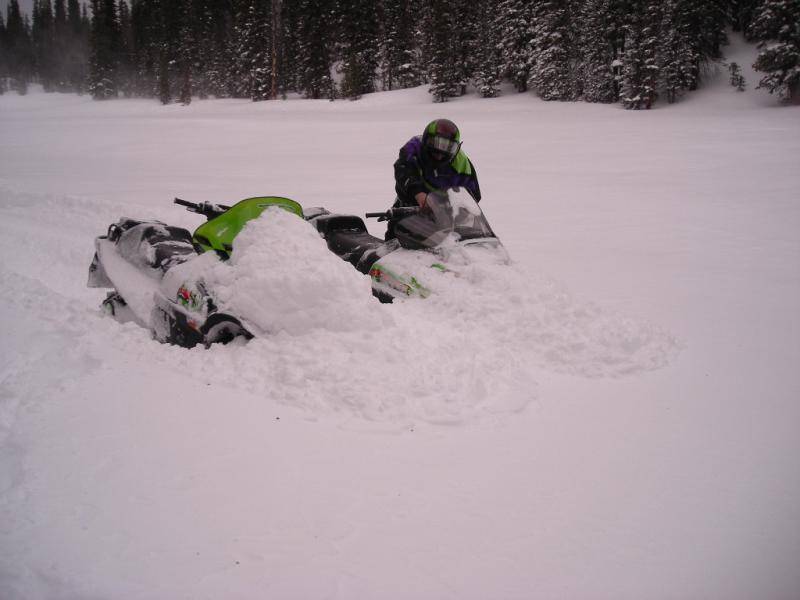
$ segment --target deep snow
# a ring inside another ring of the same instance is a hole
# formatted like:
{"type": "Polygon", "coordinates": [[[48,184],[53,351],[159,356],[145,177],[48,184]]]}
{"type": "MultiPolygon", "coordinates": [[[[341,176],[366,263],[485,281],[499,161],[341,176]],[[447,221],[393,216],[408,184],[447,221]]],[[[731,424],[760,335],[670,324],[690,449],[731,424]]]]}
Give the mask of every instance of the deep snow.
{"type": "MultiPolygon", "coordinates": [[[[423,89],[376,94],[354,103],[207,101],[185,107],[130,100],[101,103],[70,95],[0,96],[0,333],[0,598],[407,598],[794,598],[800,589],[796,558],[800,555],[800,374],[800,171],[800,110],[777,105],[749,76],[750,90],[738,94],[721,77],[678,104],[636,114],[611,106],[548,103],[512,94],[490,101],[470,97],[434,106],[423,89]],[[425,301],[383,306],[369,299],[367,279],[333,256],[298,218],[260,219],[245,231],[231,265],[211,264],[231,302],[256,302],[270,334],[243,344],[188,351],[156,344],[136,323],[117,324],[97,310],[103,292],[84,287],[95,237],[122,214],[196,227],[197,218],[171,205],[172,196],[227,203],[256,194],[277,194],[342,212],[378,211],[392,201],[391,165],[401,143],[440,114],[458,122],[484,189],[483,209],[514,261],[507,267],[477,266],[425,301]]],[[[736,45],[729,59],[749,65],[753,49],[736,45]]]]}

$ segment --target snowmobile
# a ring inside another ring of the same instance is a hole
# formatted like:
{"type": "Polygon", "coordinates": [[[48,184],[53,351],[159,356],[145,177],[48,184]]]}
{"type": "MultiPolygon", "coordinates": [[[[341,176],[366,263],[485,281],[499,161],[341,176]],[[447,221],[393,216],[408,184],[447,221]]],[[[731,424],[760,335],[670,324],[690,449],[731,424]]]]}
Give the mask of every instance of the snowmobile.
{"type": "Polygon", "coordinates": [[[503,245],[493,232],[477,202],[462,188],[453,188],[445,191],[429,193],[425,207],[394,207],[384,212],[365,213],[367,218],[375,218],[379,221],[392,221],[395,237],[387,241],[371,235],[362,219],[354,215],[333,214],[320,206],[305,210],[305,218],[314,225],[325,240],[330,250],[371,278],[373,295],[383,302],[391,302],[395,299],[414,297],[427,298],[436,287],[437,278],[444,273],[458,275],[465,266],[479,262],[494,264],[507,264],[511,261],[503,245]]]}
{"type": "Polygon", "coordinates": [[[266,208],[276,206],[303,217],[302,206],[288,198],[270,196],[249,198],[230,206],[208,203],[195,203],[176,198],[173,202],[208,219],[192,233],[183,228],[171,226],[159,221],[142,221],[124,217],[109,227],[107,234],[96,238],[94,257],[89,269],[88,288],[110,288],[101,308],[120,322],[133,321],[151,330],[157,340],[190,348],[198,344],[225,343],[237,337],[252,338],[246,319],[240,315],[231,315],[219,310],[214,301],[213,295],[202,280],[192,276],[191,261],[204,253],[213,252],[223,259],[229,258],[235,237],[250,219],[257,218],[266,208]]]}

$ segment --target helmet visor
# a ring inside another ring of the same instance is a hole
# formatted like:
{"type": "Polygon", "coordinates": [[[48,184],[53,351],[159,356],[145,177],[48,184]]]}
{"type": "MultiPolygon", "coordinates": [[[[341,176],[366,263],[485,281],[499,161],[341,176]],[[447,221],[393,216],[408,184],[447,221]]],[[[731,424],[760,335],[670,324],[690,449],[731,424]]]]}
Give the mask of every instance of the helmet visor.
{"type": "Polygon", "coordinates": [[[459,149],[460,144],[454,140],[442,136],[436,135],[430,137],[427,142],[428,146],[431,151],[440,153],[449,157],[455,156],[459,149]]]}

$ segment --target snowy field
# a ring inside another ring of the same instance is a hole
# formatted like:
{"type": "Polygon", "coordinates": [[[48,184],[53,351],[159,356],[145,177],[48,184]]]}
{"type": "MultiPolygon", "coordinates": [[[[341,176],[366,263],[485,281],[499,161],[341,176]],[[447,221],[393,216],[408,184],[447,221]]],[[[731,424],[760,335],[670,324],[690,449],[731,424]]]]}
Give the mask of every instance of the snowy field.
{"type": "MultiPolygon", "coordinates": [[[[0,595],[2,599],[434,598],[441,599],[791,599],[800,594],[800,107],[782,107],[756,87],[751,71],[748,92],[738,94],[721,76],[679,104],[636,113],[605,105],[549,103],[511,93],[492,101],[468,97],[433,105],[424,88],[371,95],[360,101],[198,101],[187,107],[136,100],[97,103],[78,95],[0,95],[0,595]],[[259,220],[241,241],[238,268],[264,273],[230,283],[240,297],[263,294],[264,327],[274,333],[248,342],[192,351],[157,344],[136,324],[119,325],[98,310],[105,292],[85,287],[94,239],[123,214],[195,228],[200,219],[171,204],[172,197],[228,203],[253,195],[281,195],[338,212],[380,211],[393,201],[392,163],[401,144],[440,115],[457,122],[481,180],[484,212],[514,261],[510,267],[476,269],[434,298],[386,306],[371,300],[367,279],[331,254],[299,219],[259,220]]],[[[730,59],[750,65],[753,50],[737,45],[730,59]]]]}

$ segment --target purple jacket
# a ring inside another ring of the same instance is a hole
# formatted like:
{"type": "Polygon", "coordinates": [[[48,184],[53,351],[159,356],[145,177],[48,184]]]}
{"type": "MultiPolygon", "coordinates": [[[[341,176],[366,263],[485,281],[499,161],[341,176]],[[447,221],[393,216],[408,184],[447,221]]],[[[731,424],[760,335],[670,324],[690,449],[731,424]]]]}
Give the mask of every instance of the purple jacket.
{"type": "Polygon", "coordinates": [[[395,183],[395,188],[400,205],[416,206],[415,195],[420,192],[427,192],[437,190],[445,190],[452,187],[465,187],[476,201],[480,201],[481,197],[479,185],[475,168],[465,153],[461,149],[451,162],[443,165],[435,166],[430,163],[423,149],[421,136],[414,136],[400,150],[398,160],[394,163],[395,183]]]}

